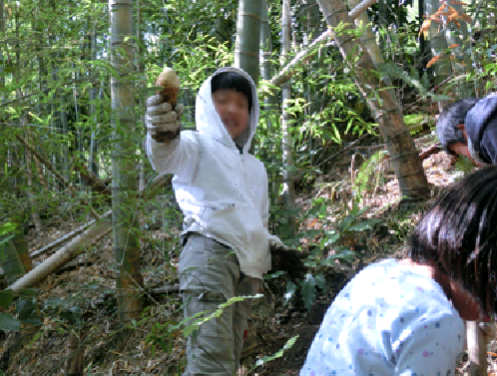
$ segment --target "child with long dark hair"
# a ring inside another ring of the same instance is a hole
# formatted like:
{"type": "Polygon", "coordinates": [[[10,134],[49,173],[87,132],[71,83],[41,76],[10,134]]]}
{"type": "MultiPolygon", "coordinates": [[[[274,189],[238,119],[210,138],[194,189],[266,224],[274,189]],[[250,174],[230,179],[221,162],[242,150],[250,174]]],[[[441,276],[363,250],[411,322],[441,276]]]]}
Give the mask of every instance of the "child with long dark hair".
{"type": "Polygon", "coordinates": [[[486,321],[496,313],[497,267],[497,167],[489,167],[480,170],[455,184],[439,197],[414,230],[410,239],[410,258],[405,260],[387,259],[369,266],[363,270],[339,293],[327,312],[310,349],[300,375],[453,375],[458,357],[463,351],[465,333],[463,320],[474,321],[486,321]]]}

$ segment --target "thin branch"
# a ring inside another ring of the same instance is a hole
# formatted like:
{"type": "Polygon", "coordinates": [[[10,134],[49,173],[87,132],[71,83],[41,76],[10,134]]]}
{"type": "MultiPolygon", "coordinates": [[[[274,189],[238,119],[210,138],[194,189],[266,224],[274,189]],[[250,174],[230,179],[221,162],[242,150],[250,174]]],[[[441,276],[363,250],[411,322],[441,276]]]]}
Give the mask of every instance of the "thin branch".
{"type": "Polygon", "coordinates": [[[75,163],[74,166],[75,170],[80,173],[80,175],[84,182],[89,185],[94,192],[105,195],[110,195],[111,192],[108,186],[91,171],[82,163],[75,163]]]}
{"type": "Polygon", "coordinates": [[[295,56],[280,72],[271,79],[270,84],[277,86],[281,86],[294,74],[297,67],[302,61],[314,53],[317,48],[322,44],[326,42],[331,35],[330,31],[328,30],[323,33],[315,40],[311,43],[307,49],[302,51],[295,56]]]}

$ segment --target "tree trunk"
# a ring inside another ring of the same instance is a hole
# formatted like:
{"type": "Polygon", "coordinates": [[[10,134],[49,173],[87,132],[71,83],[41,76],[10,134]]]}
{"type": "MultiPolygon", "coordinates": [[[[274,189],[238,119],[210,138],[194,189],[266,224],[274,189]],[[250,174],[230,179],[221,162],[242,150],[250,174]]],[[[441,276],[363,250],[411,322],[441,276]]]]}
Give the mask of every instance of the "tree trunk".
{"type": "MultiPolygon", "coordinates": [[[[64,142],[60,143],[59,148],[62,148],[58,154],[56,169],[61,172],[65,179],[68,181],[70,180],[70,174],[68,166],[69,161],[68,134],[68,129],[67,114],[65,110],[65,102],[64,93],[59,84],[61,78],[59,75],[59,66],[60,52],[51,53],[52,78],[52,82],[54,82],[56,87],[54,96],[53,107],[54,114],[53,118],[54,122],[54,126],[57,132],[62,135],[64,142]]],[[[54,46],[57,42],[55,35],[51,35],[51,42],[54,46]]],[[[52,6],[55,11],[56,6],[57,6],[55,2],[52,2],[52,6]]]]}
{"type": "MultiPolygon", "coordinates": [[[[0,46],[0,88],[3,88],[5,85],[5,81],[4,66],[2,46],[0,46]]],[[[3,38],[4,28],[4,0],[0,0],[0,34],[3,38]]],[[[2,91],[0,95],[0,103],[2,103],[4,98],[4,92],[2,91]]],[[[1,121],[3,119],[1,118],[0,118],[1,121]]]]}
{"type": "MultiPolygon", "coordinates": [[[[40,217],[38,211],[38,206],[36,202],[34,194],[37,190],[33,185],[33,157],[31,152],[27,149],[25,149],[26,167],[27,184],[26,195],[28,199],[28,203],[30,210],[31,216],[34,223],[37,236],[41,236],[42,230],[42,225],[40,217]]],[[[26,131],[26,140],[30,138],[29,136],[31,132],[28,125],[30,122],[30,114],[26,114],[21,117],[20,121],[23,127],[26,131]]],[[[22,97],[22,92],[21,94],[20,88],[17,93],[18,97],[22,97]]],[[[19,63],[17,72],[21,72],[19,63]]]]}
{"type": "Polygon", "coordinates": [[[85,348],[79,336],[74,329],[72,329],[67,340],[66,354],[65,375],[76,376],[84,375],[84,353],[85,348]]]}
{"type": "MultiPolygon", "coordinates": [[[[139,164],[139,190],[142,191],[145,189],[146,183],[145,170],[146,140],[146,136],[144,135],[142,144],[141,145],[141,150],[139,164]]],[[[140,4],[140,0],[138,0],[137,3],[137,38],[138,44],[137,51],[139,59],[142,57],[141,45],[142,46],[144,42],[142,36],[142,16],[140,4]]],[[[145,67],[141,60],[139,60],[137,65],[137,72],[144,72],[145,67]]],[[[141,123],[144,124],[145,122],[145,111],[141,114],[141,123]]],[[[144,111],[145,109],[145,103],[140,99],[140,108],[144,111]]],[[[144,90],[146,87],[143,81],[140,89],[144,90]]]]}
{"type": "MultiPolygon", "coordinates": [[[[32,155],[30,151],[26,150],[26,166],[27,184],[27,188],[26,193],[28,198],[32,219],[35,225],[36,232],[38,236],[41,236],[42,230],[42,225],[41,220],[38,213],[38,207],[36,204],[33,193],[34,189],[33,185],[32,172],[33,168],[32,163],[32,155]]],[[[23,121],[27,123],[29,121],[25,120],[23,121]]]]}
{"type": "MultiPolygon", "coordinates": [[[[375,36],[372,31],[369,18],[366,10],[358,16],[355,20],[356,26],[363,29],[364,31],[360,38],[361,41],[366,49],[370,55],[374,65],[374,66],[379,69],[384,62],[382,54],[376,40],[375,36]]],[[[361,3],[361,0],[348,0],[349,7],[352,9],[361,3]]],[[[392,85],[390,78],[386,76],[382,79],[384,79],[387,85],[391,87],[392,85]]],[[[396,98],[394,89],[389,89],[390,93],[392,97],[396,98]]]]}
{"type": "MultiPolygon", "coordinates": [[[[420,61],[421,67],[419,70],[419,75],[420,79],[426,72],[426,66],[429,60],[430,52],[428,48],[427,50],[427,45],[424,33],[419,34],[420,57],[420,61]]],[[[425,20],[424,16],[425,0],[418,0],[418,27],[420,30],[425,20]]]]}
{"type": "Polygon", "coordinates": [[[482,376],[487,375],[487,369],[488,365],[487,360],[487,344],[484,340],[485,338],[484,334],[480,328],[479,322],[475,321],[468,321],[466,324],[466,330],[468,354],[468,369],[465,375],[472,376],[482,376]]]}
{"type": "Polygon", "coordinates": [[[235,66],[244,70],[249,74],[257,85],[259,76],[259,45],[261,21],[260,13],[262,6],[261,0],[240,0],[237,24],[237,30],[235,52],[235,66]]]}
{"type": "Polygon", "coordinates": [[[345,35],[345,33],[336,34],[334,29],[343,22],[345,30],[354,30],[353,20],[347,13],[344,3],[340,0],[317,0],[337,45],[344,59],[348,64],[357,87],[366,100],[375,120],[379,123],[379,128],[391,157],[396,176],[399,182],[400,193],[403,199],[420,200],[428,197],[429,191],[428,183],[414,143],[404,122],[401,110],[396,99],[392,97],[389,91],[385,89],[385,85],[373,74],[374,68],[373,61],[358,38],[354,37],[352,33],[345,35]],[[351,56],[359,56],[358,60],[351,62],[351,56]]]}
{"type": "MultiPolygon", "coordinates": [[[[436,22],[431,22],[429,32],[431,55],[434,57],[443,54],[447,51],[448,47],[444,34],[444,26],[436,22]]],[[[449,59],[439,59],[433,66],[434,79],[433,82],[434,86],[438,85],[448,78],[451,74],[451,63],[449,59]]],[[[434,14],[439,8],[441,4],[440,0],[425,0],[425,14],[429,16],[434,14]]],[[[440,113],[446,106],[448,101],[439,101],[438,104],[440,113]]]]}
{"type": "Polygon", "coordinates": [[[112,163],[112,197],[113,219],[114,253],[118,268],[116,285],[117,291],[118,317],[124,321],[139,318],[143,307],[143,300],[139,293],[138,287],[144,284],[140,271],[140,252],[136,211],[136,179],[135,168],[137,164],[135,143],[131,135],[135,130],[136,121],[134,113],[135,101],[134,84],[128,73],[134,71],[134,46],[132,42],[132,0],[109,0],[111,31],[111,59],[112,65],[118,75],[111,78],[112,120],[114,139],[114,153],[112,163]]]}
{"type": "MultiPolygon", "coordinates": [[[[260,50],[261,72],[262,78],[268,82],[272,79],[273,73],[273,65],[272,60],[273,56],[271,32],[268,16],[268,10],[267,0],[262,0],[261,15],[260,40],[260,50]]],[[[278,115],[278,99],[276,94],[273,91],[264,98],[264,114],[268,130],[269,129],[273,128],[272,121],[271,119],[278,115]]],[[[277,196],[277,177],[274,172],[270,178],[270,200],[277,196]]]]}
{"type": "MultiPolygon", "coordinates": [[[[452,55],[456,58],[454,60],[450,60],[451,64],[451,73],[458,75],[468,73],[471,69],[471,54],[465,52],[471,47],[471,37],[469,31],[468,25],[466,21],[460,21],[458,27],[452,22],[447,25],[447,17],[444,16],[444,26],[443,32],[448,46],[459,45],[459,47],[451,48],[452,55]]],[[[454,93],[456,98],[470,97],[475,95],[475,91],[470,81],[466,84],[460,85],[454,85],[454,93]]],[[[448,1],[448,5],[453,8],[459,13],[464,13],[463,5],[455,1],[448,1]]]]}
{"type": "MultiPolygon", "coordinates": [[[[273,54],[271,33],[268,16],[268,11],[267,0],[262,0],[261,9],[260,44],[260,50],[261,70],[262,78],[267,81],[270,81],[273,75],[272,54],[273,54]]],[[[273,110],[277,105],[277,96],[273,94],[267,96],[264,100],[264,105],[267,111],[273,110]]]]}
{"type": "Polygon", "coordinates": [[[92,83],[92,86],[90,90],[90,114],[92,129],[91,134],[89,156],[88,166],[90,171],[92,171],[98,178],[99,174],[99,164],[97,140],[97,133],[96,135],[98,120],[98,116],[96,103],[98,91],[99,90],[97,80],[98,75],[95,73],[95,69],[93,66],[93,62],[97,60],[97,48],[96,25],[97,19],[95,15],[92,15],[91,26],[91,61],[89,65],[91,68],[90,75],[90,79],[92,83]]]}
{"type": "MultiPolygon", "coordinates": [[[[72,93],[74,106],[75,120],[73,124],[76,130],[75,145],[76,147],[72,153],[71,158],[76,158],[77,161],[81,161],[83,156],[83,152],[82,141],[83,137],[82,132],[82,127],[80,121],[78,100],[77,93],[78,89],[75,83],[72,86],[72,93]]],[[[72,74],[72,79],[76,82],[79,78],[79,74],[75,64],[72,65],[74,71],[72,74]]],[[[82,185],[82,182],[80,174],[75,175],[79,184],[82,185]]]]}
{"type": "MultiPolygon", "coordinates": [[[[285,168],[283,172],[283,190],[282,194],[285,205],[293,206],[295,198],[293,175],[291,171],[293,164],[292,148],[293,144],[291,132],[291,116],[287,110],[289,106],[288,100],[291,100],[291,89],[290,82],[285,82],[282,87],[282,128],[283,138],[282,142],[283,162],[285,168]]],[[[283,0],[282,19],[282,42],[281,57],[282,67],[286,62],[290,50],[291,36],[291,25],[290,4],[290,0],[283,0]]]]}
{"type": "MultiPolygon", "coordinates": [[[[19,276],[23,275],[25,271],[28,271],[32,269],[32,262],[29,256],[28,246],[25,234],[24,233],[24,224],[20,220],[25,218],[24,214],[19,221],[16,221],[16,227],[14,231],[13,238],[4,245],[4,253],[7,246],[8,248],[4,254],[5,259],[2,263],[4,267],[4,271],[9,275],[12,282],[19,276]],[[11,255],[8,251],[17,253],[17,257],[12,253],[11,255]]],[[[0,187],[3,192],[8,192],[12,195],[14,195],[13,187],[4,172],[7,165],[7,158],[0,158],[0,187]]],[[[4,30],[4,0],[0,0],[0,35],[3,36],[4,30]]],[[[5,78],[3,72],[3,52],[0,47],[0,88],[5,86],[5,78]]],[[[4,212],[10,212],[10,209],[4,207],[4,212]]],[[[3,99],[3,91],[0,97],[0,103],[3,99]]]]}
{"type": "MultiPolygon", "coordinates": [[[[29,253],[26,238],[23,231],[23,227],[16,218],[11,217],[6,220],[14,224],[13,232],[0,237],[0,251],[0,257],[4,257],[1,261],[8,283],[12,283],[20,277],[27,271],[32,270],[32,262],[29,253]],[[7,241],[6,239],[11,236],[13,237],[7,241]]],[[[15,211],[14,205],[10,205],[15,200],[10,201],[9,196],[14,196],[13,188],[9,179],[4,173],[6,164],[6,160],[0,157],[0,192],[3,192],[4,197],[1,199],[6,200],[3,209],[5,213],[11,213],[15,211]]],[[[20,218],[25,218],[23,214],[20,218]]]]}
{"type": "Polygon", "coordinates": [[[0,0],[0,33],[3,34],[4,30],[4,0],[0,0]]]}
{"type": "Polygon", "coordinates": [[[12,239],[12,243],[16,251],[23,266],[25,272],[31,271],[33,267],[32,263],[32,259],[29,254],[29,250],[27,240],[23,230],[23,226],[20,224],[18,224],[12,239]]]}
{"type": "MultiPolygon", "coordinates": [[[[12,243],[21,263],[23,267],[24,272],[28,272],[33,269],[32,259],[29,254],[28,242],[26,236],[24,232],[25,223],[24,221],[27,217],[24,212],[19,218],[19,219],[15,221],[16,227],[13,234],[12,243]]],[[[5,183],[7,184],[6,191],[11,193],[13,196],[15,193],[10,183],[6,178],[5,183]]],[[[0,174],[0,179],[2,179],[2,174],[0,174]]]]}
{"type": "MultiPolygon", "coordinates": [[[[62,142],[59,161],[58,171],[61,171],[66,180],[70,182],[71,176],[69,169],[69,147],[68,142],[69,139],[68,124],[65,95],[64,91],[59,83],[62,78],[58,75],[60,74],[59,65],[61,65],[61,55],[60,48],[57,48],[56,52],[53,53],[51,57],[52,63],[52,80],[56,85],[55,98],[54,102],[57,109],[55,120],[57,124],[57,129],[62,136],[64,142],[62,142]]],[[[55,13],[59,4],[56,0],[51,0],[50,5],[55,13]]],[[[52,45],[57,46],[57,39],[55,35],[51,35],[52,45]]]]}
{"type": "MultiPolygon", "coordinates": [[[[292,156],[293,143],[291,130],[292,124],[292,115],[288,112],[289,102],[291,99],[291,89],[290,82],[286,82],[282,87],[282,141],[283,163],[284,168],[283,173],[283,185],[282,196],[286,209],[293,209],[295,206],[295,202],[294,179],[292,170],[293,166],[293,154],[292,156]]],[[[282,67],[287,61],[288,55],[290,51],[291,37],[291,25],[290,0],[283,0],[282,15],[282,40],[281,57],[282,67]]],[[[296,225],[294,217],[289,215],[288,219],[290,235],[294,233],[296,229],[296,225]]]]}
{"type": "Polygon", "coordinates": [[[70,181],[71,177],[69,166],[69,151],[68,138],[69,140],[68,122],[66,108],[64,93],[63,91],[59,89],[60,111],[60,117],[61,121],[62,129],[61,129],[64,141],[62,144],[62,167],[63,175],[65,176],[66,180],[70,181]]]}
{"type": "Polygon", "coordinates": [[[24,268],[11,239],[7,240],[7,236],[0,236],[0,253],[3,257],[2,256],[1,262],[6,280],[9,284],[13,283],[23,276],[25,272],[24,268]]]}

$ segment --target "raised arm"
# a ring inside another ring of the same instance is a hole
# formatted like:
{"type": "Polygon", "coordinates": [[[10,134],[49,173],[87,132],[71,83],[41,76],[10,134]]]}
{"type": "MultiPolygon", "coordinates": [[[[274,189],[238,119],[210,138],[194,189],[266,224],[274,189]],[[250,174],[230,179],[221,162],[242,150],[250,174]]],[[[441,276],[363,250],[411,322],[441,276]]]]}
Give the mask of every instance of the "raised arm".
{"type": "Polygon", "coordinates": [[[161,174],[171,173],[185,179],[193,173],[198,163],[199,149],[200,151],[198,140],[194,132],[186,131],[181,132],[181,124],[179,118],[183,111],[183,107],[179,104],[173,109],[170,103],[163,102],[161,95],[156,95],[147,99],[146,103],[147,107],[146,122],[147,134],[146,145],[147,155],[154,170],[161,174]]]}

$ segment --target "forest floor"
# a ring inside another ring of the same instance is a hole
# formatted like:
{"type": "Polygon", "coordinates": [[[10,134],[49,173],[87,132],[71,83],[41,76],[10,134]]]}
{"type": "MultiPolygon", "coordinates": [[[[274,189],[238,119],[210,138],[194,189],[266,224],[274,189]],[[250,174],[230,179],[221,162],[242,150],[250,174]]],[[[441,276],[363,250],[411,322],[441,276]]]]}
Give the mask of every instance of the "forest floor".
{"type": "MultiPolygon", "coordinates": [[[[6,374],[27,375],[64,374],[64,364],[68,357],[66,348],[70,331],[74,330],[81,338],[80,350],[84,351],[85,375],[161,374],[178,374],[184,366],[184,337],[174,326],[182,319],[180,299],[176,293],[154,295],[150,290],[155,287],[174,286],[177,282],[176,269],[180,246],[174,224],[179,222],[174,215],[165,215],[173,205],[167,197],[156,197],[141,220],[145,235],[141,240],[143,273],[145,284],[146,309],[141,319],[125,327],[116,319],[115,280],[114,259],[110,234],[92,246],[92,248],[36,286],[39,293],[35,300],[41,304],[40,312],[45,318],[41,329],[23,328],[22,334],[12,332],[0,334],[0,368],[6,374]],[[80,308],[81,324],[75,328],[57,314],[76,306],[80,308]]],[[[327,288],[319,293],[309,312],[299,301],[282,304],[287,282],[282,278],[269,279],[264,282],[264,297],[254,301],[248,337],[242,358],[245,374],[276,375],[296,375],[303,364],[309,347],[327,309],[340,289],[364,266],[387,257],[404,257],[406,235],[419,219],[426,204],[400,214],[397,208],[399,189],[387,158],[377,165],[360,205],[369,207],[364,216],[381,220],[382,227],[348,239],[350,248],[356,250],[359,257],[352,263],[339,263],[323,270],[327,288]],[[290,339],[297,336],[295,343],[272,361],[263,362],[260,358],[278,353],[290,339]],[[258,359],[262,365],[254,366],[258,359]]],[[[307,211],[313,198],[320,197],[333,201],[328,220],[335,220],[334,216],[351,206],[351,178],[358,170],[351,163],[351,155],[344,153],[343,160],[337,160],[332,171],[317,182],[313,191],[299,196],[299,207],[307,211]]],[[[443,152],[437,152],[424,159],[423,164],[434,195],[464,174],[451,163],[451,158],[443,152]]],[[[43,238],[30,231],[29,242],[31,250],[36,250],[85,223],[74,217],[46,225],[43,238]]],[[[304,229],[320,229],[326,225],[311,217],[300,224],[304,229]]],[[[433,143],[433,137],[416,139],[420,151],[433,143]]],[[[302,239],[303,246],[308,246],[314,239],[302,239]]],[[[46,255],[35,259],[35,264],[42,262],[46,255]]],[[[497,368],[492,359],[491,367],[497,368]]]]}

